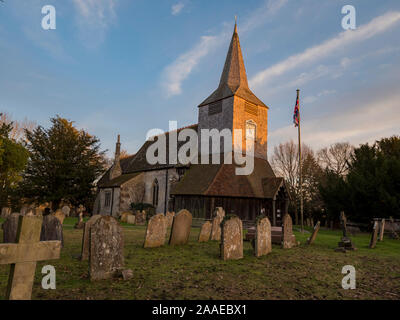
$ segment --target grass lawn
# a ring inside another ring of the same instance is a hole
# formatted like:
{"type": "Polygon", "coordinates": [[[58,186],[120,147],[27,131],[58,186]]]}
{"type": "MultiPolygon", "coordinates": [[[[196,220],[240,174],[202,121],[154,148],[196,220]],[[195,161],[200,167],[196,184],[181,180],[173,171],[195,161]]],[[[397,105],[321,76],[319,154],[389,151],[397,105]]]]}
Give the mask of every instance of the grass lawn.
{"type": "MultiPolygon", "coordinates": [[[[294,233],[302,245],[292,249],[284,250],[274,244],[272,253],[261,258],[254,257],[252,248],[249,242],[244,242],[244,260],[223,262],[219,257],[219,246],[218,242],[196,243],[200,228],[192,228],[189,245],[177,247],[166,246],[154,249],[142,249],[145,231],[145,227],[123,225],[125,244],[125,267],[133,270],[134,278],[128,281],[120,279],[92,282],[88,279],[88,262],[82,262],[77,259],[81,251],[82,230],[72,229],[77,218],[67,218],[64,222],[64,231],[65,247],[62,251],[60,260],[37,263],[32,299],[220,299],[224,300],[231,299],[400,299],[400,241],[386,239],[374,249],[368,249],[370,234],[360,234],[352,238],[358,250],[347,254],[334,252],[342,232],[321,229],[314,244],[310,246],[304,245],[309,234],[294,233]],[[47,264],[55,265],[57,290],[45,290],[41,288],[41,267],[47,264]],[[353,265],[356,269],[356,290],[344,290],[341,286],[342,276],[341,271],[344,265],[353,265]]],[[[4,299],[4,294],[6,290],[9,266],[0,265],[0,299],[4,299]]],[[[2,239],[2,230],[0,230],[0,239],[2,239]]]]}

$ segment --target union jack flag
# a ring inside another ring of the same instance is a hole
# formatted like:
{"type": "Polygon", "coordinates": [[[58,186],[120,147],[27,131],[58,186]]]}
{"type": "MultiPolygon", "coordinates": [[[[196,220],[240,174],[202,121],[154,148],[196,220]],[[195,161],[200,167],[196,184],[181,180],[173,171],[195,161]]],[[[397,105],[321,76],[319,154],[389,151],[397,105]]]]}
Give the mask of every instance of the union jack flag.
{"type": "Polygon", "coordinates": [[[295,127],[298,127],[300,122],[300,112],[299,108],[300,110],[299,102],[299,98],[298,96],[296,100],[296,104],[295,106],[293,120],[295,127]]]}

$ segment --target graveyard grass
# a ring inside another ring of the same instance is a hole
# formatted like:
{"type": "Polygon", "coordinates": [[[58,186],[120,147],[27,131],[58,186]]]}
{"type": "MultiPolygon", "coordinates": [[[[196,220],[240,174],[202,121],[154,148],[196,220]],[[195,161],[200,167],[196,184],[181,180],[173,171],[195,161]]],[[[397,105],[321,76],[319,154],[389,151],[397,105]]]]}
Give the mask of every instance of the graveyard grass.
{"type": "MultiPolygon", "coordinates": [[[[306,242],[311,233],[294,233],[301,246],[285,250],[274,244],[270,254],[260,258],[255,258],[250,242],[244,242],[244,259],[235,261],[222,261],[219,257],[219,243],[214,241],[203,243],[196,242],[201,228],[192,228],[189,245],[174,247],[166,246],[159,248],[143,249],[145,226],[130,226],[123,224],[125,244],[125,267],[133,270],[134,278],[128,281],[119,279],[91,282],[88,276],[88,262],[82,262],[78,260],[81,250],[82,230],[75,230],[73,226],[77,218],[66,218],[64,222],[64,233],[65,247],[61,253],[61,259],[37,263],[32,299],[193,299],[327,299],[400,299],[400,241],[385,238],[383,242],[378,242],[376,249],[368,249],[370,234],[361,234],[351,237],[358,251],[345,253],[334,252],[342,232],[321,229],[313,245],[307,247],[306,242]],[[41,268],[47,264],[55,265],[57,290],[45,290],[41,288],[41,268]],[[344,290],[341,286],[342,276],[341,271],[344,265],[352,265],[356,268],[357,290],[344,290]]],[[[0,265],[0,299],[4,299],[8,279],[9,266],[0,265]]]]}

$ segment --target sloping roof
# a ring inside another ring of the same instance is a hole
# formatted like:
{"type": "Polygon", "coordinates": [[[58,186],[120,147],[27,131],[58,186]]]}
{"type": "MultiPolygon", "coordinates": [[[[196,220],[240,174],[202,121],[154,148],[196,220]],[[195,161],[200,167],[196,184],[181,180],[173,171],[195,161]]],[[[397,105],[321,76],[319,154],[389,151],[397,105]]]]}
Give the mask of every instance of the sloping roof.
{"type": "Polygon", "coordinates": [[[239,166],[232,164],[208,165],[203,164],[191,165],[181,181],[174,186],[171,191],[171,195],[195,195],[218,196],[240,197],[259,198],[268,198],[264,192],[263,180],[267,178],[276,179],[272,169],[267,160],[254,158],[254,169],[251,175],[236,175],[235,169],[239,166]]]}
{"type": "Polygon", "coordinates": [[[249,89],[245,67],[236,24],[235,27],[223,70],[218,88],[205,100],[198,106],[200,107],[235,95],[255,104],[260,106],[267,107],[262,101],[255,96],[253,92],[249,89]]]}
{"type": "Polygon", "coordinates": [[[273,178],[264,178],[262,182],[265,198],[271,198],[273,199],[277,194],[279,190],[284,184],[284,179],[281,177],[277,177],[273,178]]]}
{"type": "Polygon", "coordinates": [[[133,178],[140,174],[140,172],[136,173],[128,174],[122,174],[122,175],[111,180],[103,183],[104,184],[99,185],[99,187],[104,188],[119,187],[133,178]]]}

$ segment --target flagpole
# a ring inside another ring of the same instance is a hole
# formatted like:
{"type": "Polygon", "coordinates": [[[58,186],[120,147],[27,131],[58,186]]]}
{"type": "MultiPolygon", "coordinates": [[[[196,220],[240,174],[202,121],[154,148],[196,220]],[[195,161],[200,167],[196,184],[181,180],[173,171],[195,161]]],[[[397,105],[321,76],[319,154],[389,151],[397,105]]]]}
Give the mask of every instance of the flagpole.
{"type": "MultiPolygon", "coordinates": [[[[301,226],[301,231],[303,234],[304,230],[303,207],[303,202],[302,183],[302,164],[301,157],[302,153],[301,142],[301,121],[300,112],[300,108],[299,106],[298,123],[298,137],[299,157],[299,184],[300,204],[301,226]]],[[[297,90],[297,101],[299,101],[299,94],[300,90],[298,88],[297,90]]]]}

